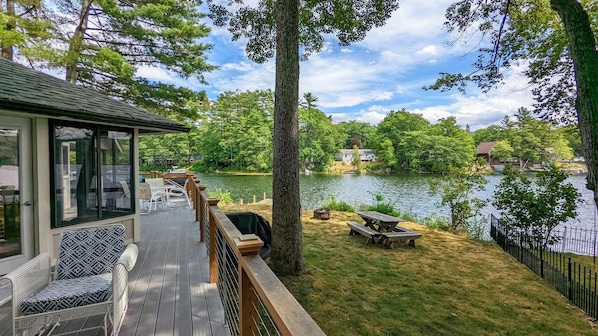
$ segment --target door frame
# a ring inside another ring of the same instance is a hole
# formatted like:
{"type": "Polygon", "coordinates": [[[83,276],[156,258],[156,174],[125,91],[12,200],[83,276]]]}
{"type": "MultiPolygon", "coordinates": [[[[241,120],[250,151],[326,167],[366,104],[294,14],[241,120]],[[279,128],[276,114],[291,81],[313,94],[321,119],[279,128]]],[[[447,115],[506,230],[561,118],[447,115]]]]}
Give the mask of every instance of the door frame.
{"type": "Polygon", "coordinates": [[[19,129],[19,194],[20,208],[21,252],[20,254],[0,259],[0,274],[6,274],[34,257],[34,218],[33,167],[33,147],[32,124],[32,119],[28,118],[0,115],[0,127],[7,127],[19,129]]]}

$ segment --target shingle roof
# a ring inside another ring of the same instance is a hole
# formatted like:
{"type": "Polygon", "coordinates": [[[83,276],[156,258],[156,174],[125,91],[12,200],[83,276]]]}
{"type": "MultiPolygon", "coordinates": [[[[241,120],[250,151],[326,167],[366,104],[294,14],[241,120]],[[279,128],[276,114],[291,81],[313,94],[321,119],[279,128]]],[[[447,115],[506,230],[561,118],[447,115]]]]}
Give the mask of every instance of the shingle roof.
{"type": "Polygon", "coordinates": [[[0,57],[0,108],[52,117],[66,117],[84,121],[105,123],[139,128],[140,133],[188,132],[190,128],[171,120],[109,97],[87,88],[69,83],[65,81],[23,66],[0,57]]]}
{"type": "Polygon", "coordinates": [[[487,142],[481,143],[477,146],[476,150],[476,154],[489,154],[491,149],[495,146],[497,142],[495,141],[491,142],[487,142]]]}

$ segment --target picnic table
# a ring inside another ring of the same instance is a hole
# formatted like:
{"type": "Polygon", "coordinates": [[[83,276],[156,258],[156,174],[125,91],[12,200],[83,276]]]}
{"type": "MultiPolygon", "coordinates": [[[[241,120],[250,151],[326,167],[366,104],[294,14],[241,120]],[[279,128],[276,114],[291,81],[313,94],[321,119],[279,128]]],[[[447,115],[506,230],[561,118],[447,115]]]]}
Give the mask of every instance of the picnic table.
{"type": "Polygon", "coordinates": [[[366,226],[376,230],[380,232],[389,232],[401,229],[400,227],[397,227],[397,224],[401,222],[406,222],[406,220],[396,217],[374,211],[365,211],[363,212],[355,212],[366,222],[365,225],[366,226]]]}
{"type": "Polygon", "coordinates": [[[390,248],[394,248],[394,241],[404,242],[408,242],[408,246],[415,247],[415,240],[420,238],[421,234],[396,225],[401,222],[406,222],[406,220],[396,217],[374,211],[366,211],[364,212],[355,212],[366,222],[363,227],[359,228],[357,223],[351,222],[347,223],[351,228],[350,234],[357,233],[368,236],[367,244],[370,239],[381,243],[390,248]],[[375,233],[379,231],[379,235],[375,233]]]}

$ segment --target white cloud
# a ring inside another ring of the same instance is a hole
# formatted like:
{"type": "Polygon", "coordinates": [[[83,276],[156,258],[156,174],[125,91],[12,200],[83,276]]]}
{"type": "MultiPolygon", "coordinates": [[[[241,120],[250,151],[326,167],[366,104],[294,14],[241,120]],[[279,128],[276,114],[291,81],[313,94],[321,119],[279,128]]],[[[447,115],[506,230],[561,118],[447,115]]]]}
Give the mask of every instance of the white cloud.
{"type": "Polygon", "coordinates": [[[487,127],[498,122],[506,115],[512,115],[522,106],[532,109],[533,100],[531,90],[527,82],[527,78],[521,73],[522,67],[515,67],[506,75],[505,84],[487,94],[481,93],[473,95],[452,94],[454,102],[448,105],[431,106],[412,110],[412,112],[421,114],[427,119],[434,123],[441,118],[445,118],[449,116],[455,116],[459,124],[463,126],[469,124],[472,130],[487,127]]]}
{"type": "Polygon", "coordinates": [[[437,55],[437,49],[435,45],[429,45],[425,47],[415,52],[417,53],[414,54],[419,55],[429,55],[433,56],[437,55]]]}
{"type": "Polygon", "coordinates": [[[159,68],[153,67],[140,66],[137,69],[135,74],[136,76],[146,78],[153,81],[167,82],[171,82],[175,81],[175,77],[170,74],[167,70],[159,68]]]}

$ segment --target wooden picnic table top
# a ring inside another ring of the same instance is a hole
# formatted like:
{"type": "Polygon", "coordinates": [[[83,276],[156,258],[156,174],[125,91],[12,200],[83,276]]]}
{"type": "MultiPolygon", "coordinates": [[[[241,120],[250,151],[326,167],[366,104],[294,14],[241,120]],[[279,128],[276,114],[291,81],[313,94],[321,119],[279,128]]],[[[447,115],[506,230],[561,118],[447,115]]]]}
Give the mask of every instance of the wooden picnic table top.
{"type": "Polygon", "coordinates": [[[400,222],[405,222],[406,220],[396,217],[385,214],[375,211],[365,211],[361,212],[355,212],[359,215],[367,222],[373,221],[385,223],[392,223],[396,224],[400,222]]]}

